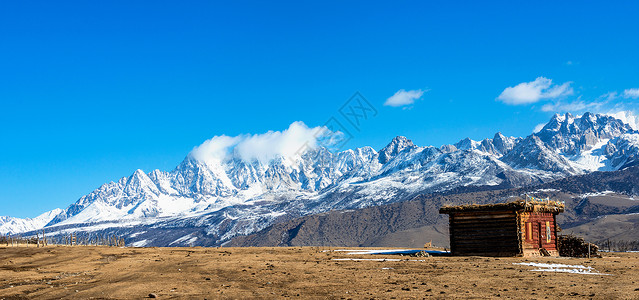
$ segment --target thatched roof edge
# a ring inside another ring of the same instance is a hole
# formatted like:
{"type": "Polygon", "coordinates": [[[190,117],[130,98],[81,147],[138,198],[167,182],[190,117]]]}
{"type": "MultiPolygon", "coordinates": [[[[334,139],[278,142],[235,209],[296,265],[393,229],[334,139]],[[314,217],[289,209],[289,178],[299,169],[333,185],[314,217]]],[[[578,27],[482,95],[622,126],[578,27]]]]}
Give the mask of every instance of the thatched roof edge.
{"type": "Polygon", "coordinates": [[[444,206],[440,208],[439,213],[442,214],[448,214],[458,212],[479,212],[483,211],[487,212],[500,211],[529,211],[550,212],[559,213],[564,212],[564,205],[562,202],[550,201],[530,201],[518,200],[514,202],[490,204],[475,204],[452,206],[444,206]]]}

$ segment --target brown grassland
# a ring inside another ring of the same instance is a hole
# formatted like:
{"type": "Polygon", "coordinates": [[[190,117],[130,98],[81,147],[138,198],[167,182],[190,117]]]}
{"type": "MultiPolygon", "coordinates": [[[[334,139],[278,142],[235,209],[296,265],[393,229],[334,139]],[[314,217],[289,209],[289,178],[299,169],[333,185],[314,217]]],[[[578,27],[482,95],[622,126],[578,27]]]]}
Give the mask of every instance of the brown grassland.
{"type": "Polygon", "coordinates": [[[41,299],[65,298],[82,299],[141,299],[153,294],[159,298],[207,299],[282,298],[355,299],[420,299],[424,298],[463,299],[505,298],[516,299],[572,298],[579,299],[639,299],[639,253],[605,253],[603,258],[582,259],[572,258],[514,258],[462,257],[413,257],[390,255],[350,255],[324,247],[256,248],[128,248],[88,246],[35,248],[31,247],[0,247],[0,299],[36,298],[41,299]],[[534,267],[512,264],[525,261],[590,266],[611,276],[531,271],[534,267]],[[401,261],[353,261],[333,260],[342,258],[389,258],[401,261]]]}

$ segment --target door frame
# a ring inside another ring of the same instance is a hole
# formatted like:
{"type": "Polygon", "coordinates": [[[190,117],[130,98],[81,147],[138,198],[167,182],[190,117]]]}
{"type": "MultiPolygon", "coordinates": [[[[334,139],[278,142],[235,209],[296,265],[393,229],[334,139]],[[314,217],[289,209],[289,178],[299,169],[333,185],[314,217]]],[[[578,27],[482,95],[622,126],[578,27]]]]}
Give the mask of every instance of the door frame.
{"type": "Polygon", "coordinates": [[[537,227],[538,237],[537,235],[538,241],[538,245],[539,249],[542,249],[543,247],[543,240],[542,223],[540,222],[535,222],[537,223],[537,227]]]}

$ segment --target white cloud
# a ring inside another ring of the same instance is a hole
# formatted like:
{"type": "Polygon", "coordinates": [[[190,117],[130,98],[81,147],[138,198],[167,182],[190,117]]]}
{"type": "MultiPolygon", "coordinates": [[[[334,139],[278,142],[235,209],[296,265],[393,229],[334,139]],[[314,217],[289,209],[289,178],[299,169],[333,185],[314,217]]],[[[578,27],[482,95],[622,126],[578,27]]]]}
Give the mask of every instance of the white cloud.
{"type": "Polygon", "coordinates": [[[537,125],[536,125],[533,130],[533,133],[537,133],[541,131],[546,124],[547,123],[541,123],[537,125]]]}
{"type": "Polygon", "coordinates": [[[561,100],[547,101],[539,110],[546,112],[561,113],[570,112],[576,115],[587,112],[609,115],[619,119],[632,126],[634,130],[639,130],[639,112],[637,109],[637,104],[635,100],[639,98],[639,88],[626,89],[622,92],[614,91],[608,92],[597,97],[593,100],[584,101],[580,95],[575,101],[567,102],[561,100]]]}
{"type": "Polygon", "coordinates": [[[639,88],[630,88],[632,89],[628,89],[624,90],[623,95],[624,98],[628,98],[635,99],[639,98],[639,88]]]}
{"type": "Polygon", "coordinates": [[[614,92],[609,92],[598,97],[598,99],[605,99],[607,101],[611,101],[617,99],[619,95],[618,94],[616,91],[612,91],[614,92]]]}
{"type": "Polygon", "coordinates": [[[605,115],[609,115],[618,119],[629,125],[635,130],[639,130],[639,118],[636,114],[631,111],[619,111],[615,112],[610,112],[605,115]]]}
{"type": "Polygon", "coordinates": [[[199,146],[195,147],[190,153],[192,157],[198,160],[207,162],[216,163],[223,161],[229,155],[229,151],[231,147],[237,144],[241,139],[240,137],[231,137],[224,135],[216,136],[206,141],[199,146]]]}
{"type": "Polygon", "coordinates": [[[513,87],[508,87],[499,95],[497,99],[507,104],[517,105],[534,103],[544,99],[550,99],[557,98],[573,94],[573,90],[570,86],[571,82],[567,82],[560,85],[552,85],[552,80],[544,77],[537,77],[534,81],[521,83],[513,87]]]}
{"type": "Polygon", "coordinates": [[[386,106],[399,107],[409,105],[414,103],[418,99],[422,97],[425,91],[421,90],[422,89],[416,90],[411,90],[407,91],[403,89],[401,89],[392,96],[387,99],[384,104],[386,106]]]}
{"type": "Polygon", "coordinates": [[[578,112],[588,110],[598,110],[607,102],[593,102],[587,103],[580,100],[566,103],[559,102],[555,103],[549,103],[542,106],[541,110],[545,112],[578,112]]]}
{"type": "Polygon", "coordinates": [[[219,163],[233,156],[238,157],[246,161],[252,161],[257,160],[263,163],[267,163],[271,160],[279,157],[290,158],[296,155],[301,154],[306,150],[318,147],[318,138],[331,132],[325,127],[318,127],[310,128],[300,121],[291,124],[286,130],[280,131],[269,131],[263,134],[243,135],[232,137],[223,135],[214,137],[206,141],[192,150],[190,155],[197,160],[209,163],[219,163]]]}

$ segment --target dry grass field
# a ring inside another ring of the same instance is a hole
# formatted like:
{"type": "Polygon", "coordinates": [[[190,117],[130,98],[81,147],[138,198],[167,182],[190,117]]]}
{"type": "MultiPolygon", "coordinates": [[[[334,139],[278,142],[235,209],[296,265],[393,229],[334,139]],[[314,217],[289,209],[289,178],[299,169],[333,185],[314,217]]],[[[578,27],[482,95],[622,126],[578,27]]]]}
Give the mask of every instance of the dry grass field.
{"type": "Polygon", "coordinates": [[[509,299],[554,299],[558,298],[593,299],[639,299],[639,253],[611,253],[594,259],[550,258],[425,257],[413,257],[390,255],[351,255],[329,248],[306,247],[300,248],[127,248],[82,246],[70,247],[59,246],[42,248],[0,247],[0,299],[36,298],[41,299],[65,298],[82,299],[140,299],[153,294],[158,298],[208,299],[281,298],[358,299],[420,299],[425,298],[462,299],[504,298],[509,299]],[[589,266],[598,272],[611,275],[596,275],[532,271],[534,267],[514,263],[532,262],[589,266]],[[380,258],[391,259],[386,261],[371,261],[380,258]]]}

